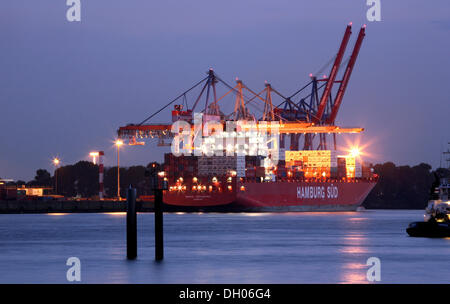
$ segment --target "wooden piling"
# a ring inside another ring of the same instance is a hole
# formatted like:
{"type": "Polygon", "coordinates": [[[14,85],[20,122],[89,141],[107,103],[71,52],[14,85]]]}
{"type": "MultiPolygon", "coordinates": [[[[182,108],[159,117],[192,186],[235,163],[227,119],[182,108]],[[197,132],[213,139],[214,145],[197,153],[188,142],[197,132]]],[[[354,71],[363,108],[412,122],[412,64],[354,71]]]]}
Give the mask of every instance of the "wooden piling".
{"type": "Polygon", "coordinates": [[[127,190],[127,258],[131,260],[136,259],[137,255],[137,224],[136,201],[136,190],[130,186],[127,190]]]}
{"type": "Polygon", "coordinates": [[[155,260],[158,261],[163,260],[164,256],[163,232],[163,189],[155,189],[154,202],[154,206],[155,228],[155,260]]]}

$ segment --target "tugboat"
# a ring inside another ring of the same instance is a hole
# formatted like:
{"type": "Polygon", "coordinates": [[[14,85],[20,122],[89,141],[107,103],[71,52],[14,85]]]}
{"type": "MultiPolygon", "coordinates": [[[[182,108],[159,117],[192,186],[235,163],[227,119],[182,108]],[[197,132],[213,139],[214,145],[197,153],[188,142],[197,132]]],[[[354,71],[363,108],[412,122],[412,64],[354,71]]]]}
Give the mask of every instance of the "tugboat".
{"type": "Polygon", "coordinates": [[[435,173],[435,182],[432,187],[432,196],[425,211],[424,222],[411,222],[406,230],[410,237],[450,237],[450,202],[449,198],[450,190],[450,178],[446,177],[440,178],[440,183],[436,188],[436,183],[439,183],[439,178],[435,173]]]}

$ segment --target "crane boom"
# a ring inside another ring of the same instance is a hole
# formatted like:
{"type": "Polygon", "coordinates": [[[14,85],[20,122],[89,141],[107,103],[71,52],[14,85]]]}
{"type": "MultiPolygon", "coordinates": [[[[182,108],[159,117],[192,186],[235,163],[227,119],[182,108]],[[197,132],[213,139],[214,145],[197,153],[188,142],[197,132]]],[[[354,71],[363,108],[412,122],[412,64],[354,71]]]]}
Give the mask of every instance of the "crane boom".
{"type": "Polygon", "coordinates": [[[338,52],[332,68],[329,77],[319,104],[316,117],[314,122],[319,122],[322,118],[326,106],[327,100],[330,94],[342,60],[351,34],[351,28],[352,22],[347,27],[345,32],[338,52]]]}
{"type": "Polygon", "coordinates": [[[345,92],[354,66],[360,50],[363,40],[365,36],[365,24],[360,30],[358,37],[353,50],[352,54],[345,71],[342,81],[338,90],[332,110],[330,115],[327,120],[327,123],[334,123],[345,92]]]}
{"type": "MultiPolygon", "coordinates": [[[[240,126],[244,132],[254,130],[255,126],[259,130],[264,132],[266,131],[270,132],[275,130],[281,134],[302,134],[330,133],[328,134],[337,133],[359,133],[363,131],[363,128],[331,126],[321,125],[314,125],[314,123],[300,122],[284,122],[273,126],[270,124],[248,124],[242,123],[240,126]]],[[[148,138],[146,137],[157,138],[170,139],[174,137],[174,135],[171,130],[172,125],[166,124],[154,124],[152,125],[130,125],[119,128],[118,133],[119,138],[129,139],[134,143],[136,138],[148,138]]],[[[191,131],[194,132],[194,126],[191,126],[191,131]]],[[[225,122],[223,122],[223,128],[226,129],[225,122]]]]}

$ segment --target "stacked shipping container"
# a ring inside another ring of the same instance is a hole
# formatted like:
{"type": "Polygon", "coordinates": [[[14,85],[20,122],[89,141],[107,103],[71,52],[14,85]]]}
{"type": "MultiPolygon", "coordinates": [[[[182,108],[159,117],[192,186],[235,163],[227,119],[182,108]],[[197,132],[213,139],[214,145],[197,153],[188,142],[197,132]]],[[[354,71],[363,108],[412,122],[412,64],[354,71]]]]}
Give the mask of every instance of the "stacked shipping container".
{"type": "Polygon", "coordinates": [[[304,173],[304,177],[309,178],[330,177],[337,174],[337,169],[338,165],[337,160],[337,155],[336,151],[332,150],[305,150],[301,151],[285,151],[285,158],[287,167],[299,167],[304,173]]]}
{"type": "Polygon", "coordinates": [[[179,177],[183,177],[198,176],[198,164],[196,156],[186,156],[182,155],[178,157],[175,156],[171,153],[165,153],[165,173],[169,180],[172,181],[178,179],[179,177]]]}
{"type": "Polygon", "coordinates": [[[239,170],[243,165],[242,170],[246,169],[245,168],[245,159],[240,159],[235,156],[209,156],[211,157],[204,156],[200,156],[196,159],[198,159],[198,176],[224,176],[231,170],[237,170],[237,165],[239,162],[239,170]]]}

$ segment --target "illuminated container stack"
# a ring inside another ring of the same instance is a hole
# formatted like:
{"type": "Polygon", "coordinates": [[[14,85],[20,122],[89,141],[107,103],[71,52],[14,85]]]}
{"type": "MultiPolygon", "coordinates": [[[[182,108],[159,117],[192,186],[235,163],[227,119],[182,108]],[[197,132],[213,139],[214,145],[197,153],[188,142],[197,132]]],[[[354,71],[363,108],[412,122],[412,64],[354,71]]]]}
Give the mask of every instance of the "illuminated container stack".
{"type": "Polygon", "coordinates": [[[337,159],[337,169],[336,176],[331,176],[333,177],[341,179],[346,177],[347,176],[346,163],[346,157],[340,156],[337,159]]]}
{"type": "Polygon", "coordinates": [[[362,164],[361,160],[357,157],[351,156],[347,156],[346,159],[346,166],[347,178],[361,178],[362,176],[362,164]]]}
{"type": "Polygon", "coordinates": [[[337,173],[338,167],[337,156],[336,151],[332,150],[303,150],[301,151],[286,151],[285,154],[286,166],[292,168],[302,170],[305,178],[328,178],[337,173]]]}

